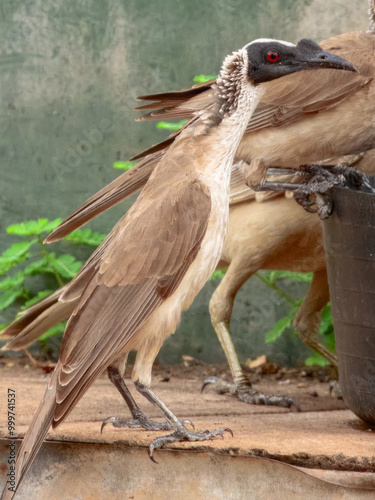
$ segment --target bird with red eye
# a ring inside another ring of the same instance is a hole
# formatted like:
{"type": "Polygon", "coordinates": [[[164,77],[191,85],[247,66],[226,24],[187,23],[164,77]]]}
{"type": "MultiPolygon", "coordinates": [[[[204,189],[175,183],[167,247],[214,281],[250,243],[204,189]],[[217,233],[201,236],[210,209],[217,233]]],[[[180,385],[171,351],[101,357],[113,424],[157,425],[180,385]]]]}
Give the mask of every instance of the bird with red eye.
{"type": "Polygon", "coordinates": [[[277,51],[273,50],[269,50],[266,54],[266,58],[268,62],[273,63],[277,62],[279,60],[280,56],[280,55],[277,51]]]}

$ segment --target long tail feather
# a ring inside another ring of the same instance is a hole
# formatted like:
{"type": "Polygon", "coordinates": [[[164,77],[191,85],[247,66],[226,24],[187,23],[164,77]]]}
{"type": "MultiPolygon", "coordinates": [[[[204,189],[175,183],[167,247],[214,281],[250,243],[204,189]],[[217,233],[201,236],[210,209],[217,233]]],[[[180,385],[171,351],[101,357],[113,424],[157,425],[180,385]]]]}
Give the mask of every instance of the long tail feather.
{"type": "Polygon", "coordinates": [[[24,438],[18,454],[15,467],[16,471],[16,485],[13,489],[8,482],[6,484],[0,500],[12,500],[24,477],[32,464],[35,457],[39,450],[52,423],[56,402],[56,393],[55,372],[51,379],[41,402],[35,413],[30,426],[24,438]]]}

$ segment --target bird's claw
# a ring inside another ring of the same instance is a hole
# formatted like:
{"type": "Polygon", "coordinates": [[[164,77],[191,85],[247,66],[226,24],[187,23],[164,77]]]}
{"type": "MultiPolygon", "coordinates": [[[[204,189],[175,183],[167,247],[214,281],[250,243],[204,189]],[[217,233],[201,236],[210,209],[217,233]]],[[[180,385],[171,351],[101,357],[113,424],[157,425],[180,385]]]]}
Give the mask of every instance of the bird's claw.
{"type": "Polygon", "coordinates": [[[224,427],[218,428],[212,431],[206,430],[198,432],[192,432],[186,429],[183,425],[179,425],[173,433],[166,436],[159,437],[153,440],[149,447],[149,457],[154,463],[158,463],[154,458],[153,454],[154,450],[159,449],[166,444],[178,442],[182,442],[186,441],[191,442],[211,440],[218,436],[224,439],[224,432],[229,432],[233,438],[233,432],[230,428],[224,427]]]}
{"type": "Polygon", "coordinates": [[[192,421],[191,421],[187,419],[183,419],[185,420],[180,420],[181,423],[185,426],[185,425],[189,425],[191,426],[193,430],[195,430],[195,426],[192,421]]]}
{"type": "Polygon", "coordinates": [[[204,389],[210,384],[217,384],[220,380],[218,377],[214,376],[208,376],[204,381],[201,388],[201,393],[203,393],[204,389]]]}

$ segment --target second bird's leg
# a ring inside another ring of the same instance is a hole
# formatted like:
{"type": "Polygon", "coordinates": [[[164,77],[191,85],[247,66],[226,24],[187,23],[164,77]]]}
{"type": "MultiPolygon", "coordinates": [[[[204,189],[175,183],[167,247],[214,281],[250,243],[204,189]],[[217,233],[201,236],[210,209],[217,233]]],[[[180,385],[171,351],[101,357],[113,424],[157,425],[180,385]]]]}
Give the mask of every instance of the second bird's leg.
{"type": "Polygon", "coordinates": [[[256,262],[253,266],[249,266],[251,259],[246,251],[243,258],[239,257],[231,262],[225,275],[212,296],[210,302],[210,309],[211,321],[225,354],[230,367],[233,380],[233,385],[216,377],[209,377],[203,382],[202,391],[209,384],[215,384],[216,389],[219,394],[228,393],[238,398],[239,400],[249,404],[260,404],[287,407],[295,406],[298,411],[301,411],[298,403],[291,397],[281,394],[267,395],[253,388],[251,383],[244,372],[240,364],[230,333],[230,321],[234,300],[237,293],[240,288],[259,268],[256,262]]]}
{"type": "Polygon", "coordinates": [[[170,430],[172,426],[167,422],[156,422],[147,418],[137,404],[131,394],[125,383],[120,371],[117,366],[109,366],[107,369],[107,373],[110,380],[120,393],[127,405],[133,418],[129,419],[117,417],[109,417],[102,422],[101,432],[105,426],[110,423],[115,427],[121,428],[125,427],[138,428],[143,428],[147,430],[170,430]]]}
{"type": "Polygon", "coordinates": [[[218,428],[212,431],[206,430],[198,432],[188,430],[183,424],[168,408],[149,388],[137,381],[135,384],[136,389],[150,402],[162,412],[170,427],[174,432],[168,435],[159,437],[153,440],[149,448],[149,457],[155,462],[153,455],[153,451],[160,448],[164,445],[170,443],[188,441],[192,442],[199,441],[204,441],[213,439],[217,436],[223,437],[224,432],[226,431],[233,435],[232,431],[228,428],[224,427],[218,428]]]}

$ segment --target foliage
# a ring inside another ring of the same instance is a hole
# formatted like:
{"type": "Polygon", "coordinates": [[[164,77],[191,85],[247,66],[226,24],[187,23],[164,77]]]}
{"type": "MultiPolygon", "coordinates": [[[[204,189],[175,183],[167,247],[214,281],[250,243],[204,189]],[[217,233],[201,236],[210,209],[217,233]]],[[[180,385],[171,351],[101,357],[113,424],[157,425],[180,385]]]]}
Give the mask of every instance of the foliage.
{"type": "Polygon", "coordinates": [[[193,79],[194,82],[197,83],[204,83],[206,82],[217,78],[217,75],[209,75],[199,74],[201,75],[196,75],[193,79]]]}
{"type": "Polygon", "coordinates": [[[137,162],[135,161],[117,161],[113,163],[113,168],[118,169],[122,169],[126,171],[130,170],[137,162]]]}
{"type": "Polygon", "coordinates": [[[169,132],[177,131],[185,124],[187,120],[182,120],[180,121],[175,123],[163,121],[158,122],[156,126],[157,129],[161,129],[171,131],[169,132]]]}
{"type": "MultiPolygon", "coordinates": [[[[75,276],[83,264],[70,254],[59,255],[49,251],[43,241],[42,234],[51,232],[61,223],[61,219],[56,219],[52,221],[45,218],[35,221],[26,221],[19,224],[13,224],[7,228],[7,233],[22,238],[22,241],[15,243],[5,250],[0,257],[0,276],[7,274],[0,282],[0,310],[5,310],[16,302],[20,307],[20,311],[51,294],[54,290],[43,290],[35,294],[32,290],[32,278],[42,275],[52,275],[55,280],[55,289],[59,288],[75,276]]],[[[106,236],[87,229],[79,229],[63,239],[73,244],[86,244],[97,247],[106,236]]],[[[64,327],[62,323],[52,328],[40,338],[44,340],[63,331],[64,327]]],[[[1,325],[0,330],[6,327],[8,325],[1,325]]]]}
{"type": "MultiPolygon", "coordinates": [[[[302,273],[287,271],[263,271],[262,274],[257,273],[257,276],[268,286],[277,292],[285,301],[290,307],[289,312],[275,324],[271,330],[266,333],[266,343],[273,342],[292,327],[294,318],[303,299],[297,300],[293,299],[282,291],[277,284],[278,281],[288,280],[292,282],[302,282],[311,283],[312,277],[312,273],[302,273]]],[[[322,315],[319,333],[322,335],[322,340],[329,349],[334,350],[335,345],[334,340],[333,323],[331,313],[330,303],[326,305],[322,315]]],[[[305,360],[305,365],[317,365],[324,366],[330,363],[319,353],[315,352],[305,360]]]]}
{"type": "Polygon", "coordinates": [[[220,280],[224,277],[226,270],[222,269],[218,269],[213,272],[214,273],[210,276],[209,280],[211,280],[220,279],[220,280]]]}
{"type": "MultiPolygon", "coordinates": [[[[302,273],[287,271],[260,271],[255,275],[266,285],[277,293],[289,307],[287,314],[278,320],[271,329],[265,334],[265,342],[268,343],[274,342],[293,327],[293,321],[298,309],[302,302],[302,299],[295,300],[283,291],[279,286],[279,282],[300,282],[311,283],[312,277],[312,273],[302,273]]],[[[326,347],[334,351],[335,346],[333,326],[330,303],[323,309],[319,332],[326,347]]],[[[330,363],[316,351],[305,360],[305,365],[317,365],[324,366],[330,363]]],[[[211,275],[210,280],[221,279],[224,277],[226,271],[222,269],[218,269],[211,275]]]]}

